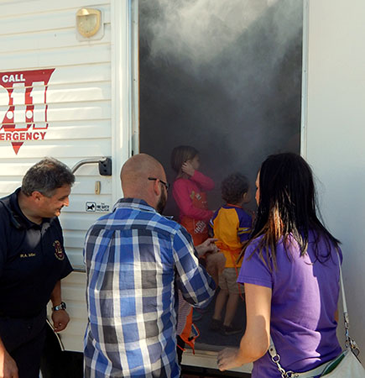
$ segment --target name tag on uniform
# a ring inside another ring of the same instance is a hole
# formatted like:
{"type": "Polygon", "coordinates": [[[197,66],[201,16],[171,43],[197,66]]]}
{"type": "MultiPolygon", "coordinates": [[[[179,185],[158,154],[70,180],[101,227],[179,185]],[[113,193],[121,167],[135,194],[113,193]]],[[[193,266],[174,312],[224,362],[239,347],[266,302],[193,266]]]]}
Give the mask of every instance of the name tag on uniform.
{"type": "Polygon", "coordinates": [[[34,257],[37,255],[34,253],[21,253],[20,256],[20,258],[23,258],[34,257]]]}

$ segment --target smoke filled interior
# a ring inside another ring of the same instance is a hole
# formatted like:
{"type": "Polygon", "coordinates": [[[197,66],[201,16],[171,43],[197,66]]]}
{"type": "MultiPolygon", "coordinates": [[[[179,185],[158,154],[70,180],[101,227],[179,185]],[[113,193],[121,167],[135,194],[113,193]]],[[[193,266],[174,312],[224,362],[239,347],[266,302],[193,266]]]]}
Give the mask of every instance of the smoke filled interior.
{"type": "MultiPolygon", "coordinates": [[[[177,145],[191,145],[199,151],[202,172],[214,180],[216,189],[208,193],[209,208],[214,210],[223,204],[220,191],[220,183],[229,173],[240,172],[249,178],[253,193],[255,179],[261,163],[268,155],[280,152],[300,152],[301,88],[302,66],[302,1],[280,0],[165,0],[139,0],[140,84],[140,151],[156,157],[164,166],[170,183],[176,179],[170,165],[171,150],[177,145]]],[[[209,312],[214,303],[208,307],[208,313],[196,322],[201,334],[197,341],[197,348],[213,350],[225,345],[238,346],[242,334],[229,336],[214,334],[209,330],[209,312]]],[[[171,194],[165,210],[165,215],[173,215],[177,221],[178,212],[171,194]]],[[[235,322],[245,327],[244,305],[242,300],[235,322]]],[[[251,201],[247,206],[249,210],[256,210],[253,194],[251,201]]]]}

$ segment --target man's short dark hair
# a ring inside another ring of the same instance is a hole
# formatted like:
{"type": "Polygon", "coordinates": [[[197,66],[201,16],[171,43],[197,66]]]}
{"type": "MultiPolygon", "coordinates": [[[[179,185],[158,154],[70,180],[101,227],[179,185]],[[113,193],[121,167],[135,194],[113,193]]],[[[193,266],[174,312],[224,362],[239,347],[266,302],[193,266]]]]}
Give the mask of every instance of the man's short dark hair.
{"type": "Polygon", "coordinates": [[[248,192],[249,188],[249,181],[247,177],[239,173],[233,173],[224,179],[221,185],[221,189],[222,199],[228,203],[232,204],[236,204],[240,202],[244,194],[248,192]]]}
{"type": "Polygon", "coordinates": [[[21,190],[26,196],[30,196],[34,191],[38,191],[45,196],[50,197],[54,194],[55,190],[65,185],[73,185],[75,178],[69,167],[56,159],[48,157],[46,157],[34,165],[28,170],[23,178],[21,190]]]}

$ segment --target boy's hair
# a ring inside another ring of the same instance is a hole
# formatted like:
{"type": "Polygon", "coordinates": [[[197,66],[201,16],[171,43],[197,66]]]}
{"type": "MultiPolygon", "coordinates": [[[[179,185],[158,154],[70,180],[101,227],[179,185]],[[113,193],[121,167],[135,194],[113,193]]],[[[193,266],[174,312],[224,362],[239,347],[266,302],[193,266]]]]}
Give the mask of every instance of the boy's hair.
{"type": "Polygon", "coordinates": [[[199,153],[194,147],[182,145],[174,148],[171,155],[171,166],[173,170],[177,173],[179,173],[182,166],[187,160],[193,159],[196,155],[200,154],[199,153]]]}
{"type": "Polygon", "coordinates": [[[240,202],[244,194],[248,192],[249,188],[249,181],[247,177],[239,173],[233,173],[224,179],[221,185],[221,189],[222,199],[228,203],[232,204],[236,204],[240,202]]]}

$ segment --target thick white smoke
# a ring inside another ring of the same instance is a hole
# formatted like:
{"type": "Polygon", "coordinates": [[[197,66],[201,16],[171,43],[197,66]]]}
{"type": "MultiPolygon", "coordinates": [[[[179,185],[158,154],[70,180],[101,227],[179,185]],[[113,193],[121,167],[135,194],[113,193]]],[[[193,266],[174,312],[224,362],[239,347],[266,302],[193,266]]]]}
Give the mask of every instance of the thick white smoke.
{"type": "MultiPolygon", "coordinates": [[[[237,40],[242,34],[247,29],[272,6],[278,6],[274,18],[275,37],[282,46],[286,47],[287,40],[292,37],[294,31],[301,27],[301,20],[297,18],[300,13],[297,9],[302,6],[301,1],[291,0],[177,0],[153,0],[152,4],[160,14],[156,19],[156,23],[149,25],[153,36],[150,41],[151,56],[175,56],[184,57],[191,62],[193,67],[209,62],[237,40]]],[[[283,52],[279,47],[278,55],[283,52]]]]}

